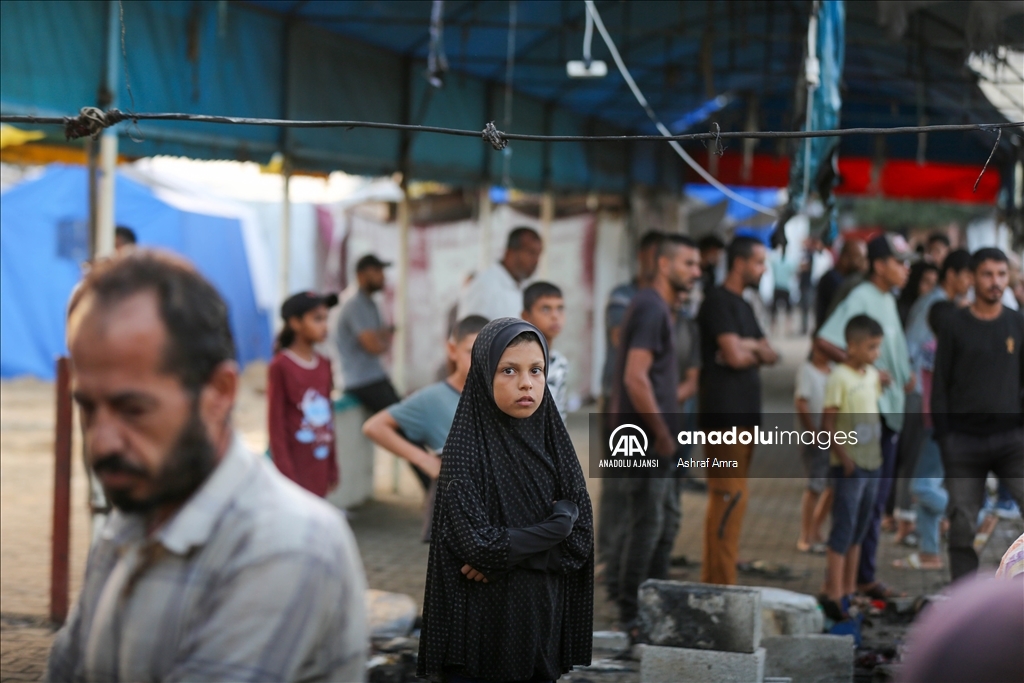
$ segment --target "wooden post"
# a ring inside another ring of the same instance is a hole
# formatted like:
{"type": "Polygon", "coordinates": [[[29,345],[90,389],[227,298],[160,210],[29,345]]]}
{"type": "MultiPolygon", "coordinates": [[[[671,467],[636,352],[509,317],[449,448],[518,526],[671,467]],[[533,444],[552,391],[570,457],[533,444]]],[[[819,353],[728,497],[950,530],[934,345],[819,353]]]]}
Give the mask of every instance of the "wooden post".
{"type": "Polygon", "coordinates": [[[541,227],[541,236],[543,248],[539,269],[540,277],[546,279],[550,277],[549,272],[549,257],[551,246],[551,234],[555,211],[555,200],[552,191],[545,191],[541,197],[540,215],[541,227]]]}
{"type": "Polygon", "coordinates": [[[56,435],[55,442],[53,518],[51,558],[50,607],[50,620],[56,624],[62,624],[67,616],[69,604],[69,567],[70,499],[72,435],[72,407],[70,381],[70,366],[68,357],[60,357],[57,362],[56,401],[56,435]]]}

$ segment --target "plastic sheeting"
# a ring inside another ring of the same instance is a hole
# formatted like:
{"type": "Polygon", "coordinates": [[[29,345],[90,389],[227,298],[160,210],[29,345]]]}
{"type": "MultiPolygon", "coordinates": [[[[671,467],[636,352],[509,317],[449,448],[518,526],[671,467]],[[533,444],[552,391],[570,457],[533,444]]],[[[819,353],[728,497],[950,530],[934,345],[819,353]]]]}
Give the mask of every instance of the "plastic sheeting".
{"type": "MultiPolygon", "coordinates": [[[[692,183],[685,186],[685,195],[709,205],[717,204],[724,200],[728,200],[726,219],[735,224],[759,216],[758,212],[725,196],[721,191],[711,185],[692,183]]],[[[778,188],[771,188],[735,186],[729,186],[730,190],[741,196],[764,206],[773,208],[779,206],[784,195],[778,188]]]]}
{"type": "MultiPolygon", "coordinates": [[[[26,182],[5,192],[0,207],[0,291],[0,377],[30,375],[49,380],[54,377],[56,357],[65,353],[65,325],[66,303],[74,286],[81,278],[81,265],[88,257],[87,171],[81,167],[52,166],[37,180],[26,182]]],[[[257,307],[240,220],[236,218],[206,215],[182,210],[159,199],[151,189],[119,174],[116,181],[116,223],[130,226],[137,234],[140,246],[162,247],[188,257],[226,299],[240,363],[269,358],[271,344],[268,312],[257,307]]]]}

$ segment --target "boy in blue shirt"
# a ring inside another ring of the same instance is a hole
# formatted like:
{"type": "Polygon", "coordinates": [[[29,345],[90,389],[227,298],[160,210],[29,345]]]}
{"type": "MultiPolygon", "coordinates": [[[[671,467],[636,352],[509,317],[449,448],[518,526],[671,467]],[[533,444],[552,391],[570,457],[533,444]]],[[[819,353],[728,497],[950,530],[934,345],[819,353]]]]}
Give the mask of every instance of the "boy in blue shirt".
{"type": "MultiPolygon", "coordinates": [[[[488,321],[480,316],[468,316],[456,324],[447,343],[447,354],[455,369],[445,380],[424,387],[399,402],[379,411],[364,423],[363,432],[371,441],[408,462],[429,476],[435,483],[441,468],[440,456],[449,432],[470,367],[472,348],[478,334],[488,321]]],[[[429,541],[429,525],[432,514],[433,488],[432,482],[425,511],[424,541],[429,541]]]]}

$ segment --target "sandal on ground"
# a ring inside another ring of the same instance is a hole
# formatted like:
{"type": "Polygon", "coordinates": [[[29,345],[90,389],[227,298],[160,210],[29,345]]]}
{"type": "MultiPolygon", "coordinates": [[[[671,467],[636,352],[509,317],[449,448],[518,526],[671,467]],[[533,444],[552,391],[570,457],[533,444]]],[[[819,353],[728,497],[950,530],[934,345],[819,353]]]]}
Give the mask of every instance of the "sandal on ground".
{"type": "Polygon", "coordinates": [[[894,590],[879,580],[867,586],[858,587],[858,593],[876,600],[886,600],[897,597],[906,597],[905,593],[894,590]]]}
{"type": "Polygon", "coordinates": [[[827,545],[821,542],[813,543],[803,543],[798,541],[796,545],[797,552],[819,555],[824,555],[827,549],[827,545]]]}
{"type": "Polygon", "coordinates": [[[916,531],[911,531],[903,537],[898,539],[896,543],[905,547],[912,548],[918,547],[919,543],[919,537],[916,531]]]}
{"type": "Polygon", "coordinates": [[[903,559],[897,559],[893,561],[892,566],[899,569],[905,569],[931,571],[944,569],[941,559],[937,565],[925,565],[922,561],[920,554],[915,552],[903,559]]]}

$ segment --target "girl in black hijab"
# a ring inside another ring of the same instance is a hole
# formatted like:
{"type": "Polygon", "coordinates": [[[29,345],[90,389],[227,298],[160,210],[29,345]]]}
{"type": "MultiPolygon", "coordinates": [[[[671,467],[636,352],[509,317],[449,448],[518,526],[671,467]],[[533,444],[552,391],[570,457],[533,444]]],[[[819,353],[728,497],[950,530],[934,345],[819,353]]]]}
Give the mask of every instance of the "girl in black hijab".
{"type": "Polygon", "coordinates": [[[437,490],[423,612],[417,675],[449,683],[468,681],[550,681],[591,660],[593,596],[593,521],[591,504],[577,455],[545,383],[548,354],[544,337],[535,327],[519,319],[501,318],[483,327],[473,347],[471,368],[445,447],[437,490]]]}

